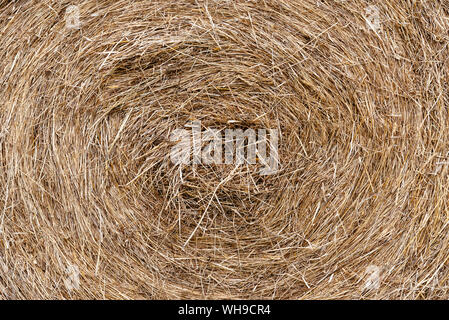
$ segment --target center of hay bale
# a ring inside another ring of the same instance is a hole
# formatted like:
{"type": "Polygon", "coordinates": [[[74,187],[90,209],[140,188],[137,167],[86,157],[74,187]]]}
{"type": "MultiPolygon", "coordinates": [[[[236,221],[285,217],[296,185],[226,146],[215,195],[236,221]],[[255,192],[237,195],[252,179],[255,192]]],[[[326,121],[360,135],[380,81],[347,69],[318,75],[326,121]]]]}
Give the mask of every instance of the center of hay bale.
{"type": "Polygon", "coordinates": [[[375,5],[364,1],[147,1],[98,1],[69,6],[66,2],[12,1],[0,3],[0,47],[4,48],[0,62],[0,186],[0,287],[9,297],[108,298],[338,298],[426,296],[447,295],[444,289],[429,291],[448,278],[445,263],[448,206],[447,173],[448,138],[447,103],[447,7],[437,0],[432,6],[420,2],[394,1],[375,5]],[[255,163],[194,163],[195,148],[188,149],[189,163],[173,163],[174,132],[180,129],[192,132],[192,123],[198,122],[201,133],[213,128],[223,135],[228,130],[277,130],[279,165],[270,175],[263,175],[260,154],[255,163]]]}

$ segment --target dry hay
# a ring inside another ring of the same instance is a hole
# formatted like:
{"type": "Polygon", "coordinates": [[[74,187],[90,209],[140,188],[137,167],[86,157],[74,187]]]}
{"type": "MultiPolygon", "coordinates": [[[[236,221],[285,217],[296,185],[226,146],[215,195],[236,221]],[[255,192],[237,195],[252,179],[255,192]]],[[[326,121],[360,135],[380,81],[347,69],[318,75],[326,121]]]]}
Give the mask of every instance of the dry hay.
{"type": "Polygon", "coordinates": [[[279,0],[242,1],[214,0],[59,1],[31,0],[27,1],[0,1],[0,292],[2,299],[49,298],[163,299],[186,298],[349,299],[368,298],[415,299],[448,298],[449,207],[448,202],[449,125],[447,92],[449,9],[447,1],[279,0]],[[194,119],[202,121],[203,128],[273,128],[281,130],[279,145],[281,168],[275,175],[260,176],[257,165],[205,165],[175,166],[170,160],[170,133],[194,119]]]}

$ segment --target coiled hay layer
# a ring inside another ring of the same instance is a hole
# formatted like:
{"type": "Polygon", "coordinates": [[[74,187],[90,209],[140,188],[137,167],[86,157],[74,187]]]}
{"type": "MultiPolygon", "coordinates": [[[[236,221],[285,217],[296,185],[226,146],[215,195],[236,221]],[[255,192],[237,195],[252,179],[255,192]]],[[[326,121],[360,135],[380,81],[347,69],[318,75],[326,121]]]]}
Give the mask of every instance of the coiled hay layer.
{"type": "Polygon", "coordinates": [[[0,1],[0,296],[5,299],[44,298],[168,299],[181,298],[274,298],[279,299],[448,298],[449,217],[448,196],[449,131],[448,114],[448,49],[449,9],[447,1],[281,0],[242,1],[92,0],[66,1],[0,1]],[[279,129],[280,169],[274,175],[259,175],[260,165],[176,165],[169,159],[173,144],[169,135],[193,120],[201,121],[203,129],[279,129]]]}

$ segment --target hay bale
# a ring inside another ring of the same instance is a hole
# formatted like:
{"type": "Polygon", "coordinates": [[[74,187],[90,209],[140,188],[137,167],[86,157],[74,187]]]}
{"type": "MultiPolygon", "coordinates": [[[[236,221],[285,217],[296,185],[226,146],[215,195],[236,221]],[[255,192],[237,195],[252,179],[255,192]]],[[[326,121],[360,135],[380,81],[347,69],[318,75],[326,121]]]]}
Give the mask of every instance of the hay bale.
{"type": "Polygon", "coordinates": [[[448,134],[448,49],[449,7],[446,1],[362,1],[301,0],[231,1],[145,1],[29,1],[0,1],[0,258],[0,297],[5,298],[105,298],[109,299],[240,298],[312,299],[385,298],[448,298],[448,134]],[[169,135],[194,120],[201,121],[202,129],[279,129],[280,170],[270,175],[260,175],[260,164],[207,164],[176,165],[169,159],[174,144],[169,135]]]}

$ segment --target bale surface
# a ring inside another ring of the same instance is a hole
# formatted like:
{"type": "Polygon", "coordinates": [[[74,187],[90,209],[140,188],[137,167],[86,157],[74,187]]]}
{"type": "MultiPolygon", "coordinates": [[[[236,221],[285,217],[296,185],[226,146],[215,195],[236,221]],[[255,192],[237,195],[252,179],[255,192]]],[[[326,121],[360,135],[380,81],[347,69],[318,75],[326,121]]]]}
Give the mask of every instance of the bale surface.
{"type": "Polygon", "coordinates": [[[448,299],[449,206],[448,167],[449,161],[448,74],[449,6],[447,1],[279,0],[241,1],[214,0],[58,1],[42,0],[0,1],[0,297],[6,299],[218,299],[222,298],[283,299],[448,299]],[[281,165],[278,173],[261,177],[258,165],[205,165],[175,166],[170,160],[170,133],[193,120],[200,120],[204,128],[272,128],[280,130],[279,151],[281,165]]]}

